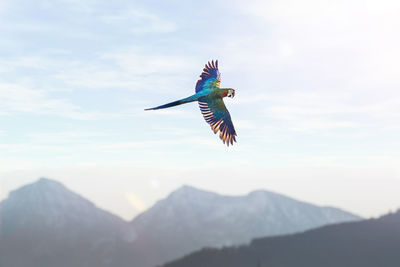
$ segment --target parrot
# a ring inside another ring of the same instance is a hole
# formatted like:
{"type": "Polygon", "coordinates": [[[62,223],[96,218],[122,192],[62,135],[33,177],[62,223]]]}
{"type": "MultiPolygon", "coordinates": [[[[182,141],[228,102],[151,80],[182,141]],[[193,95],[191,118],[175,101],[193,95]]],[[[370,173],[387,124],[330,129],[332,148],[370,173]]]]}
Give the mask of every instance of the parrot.
{"type": "Polygon", "coordinates": [[[155,107],[146,109],[144,110],[155,110],[167,108],[191,102],[197,101],[201,112],[205,120],[210,126],[215,135],[219,130],[219,136],[223,143],[228,146],[233,144],[236,140],[237,135],[229,113],[222,98],[227,97],[233,98],[235,95],[235,89],[231,88],[220,88],[220,73],[218,69],[218,60],[208,61],[200,75],[200,78],[197,82],[195,88],[195,94],[185,98],[169,103],[155,107]]]}

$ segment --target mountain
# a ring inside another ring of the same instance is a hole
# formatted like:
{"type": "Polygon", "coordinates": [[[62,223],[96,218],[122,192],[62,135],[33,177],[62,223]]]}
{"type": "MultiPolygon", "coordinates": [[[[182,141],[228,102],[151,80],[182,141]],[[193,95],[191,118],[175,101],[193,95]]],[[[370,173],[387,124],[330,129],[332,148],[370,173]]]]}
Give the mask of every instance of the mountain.
{"type": "Polygon", "coordinates": [[[94,204],[69,190],[61,184],[52,180],[43,178],[35,183],[27,185],[10,193],[9,197],[1,203],[0,252],[0,266],[7,267],[14,267],[80,266],[130,266],[122,263],[132,261],[128,248],[135,240],[135,234],[130,224],[114,215],[98,208],[94,204]]]}
{"type": "Polygon", "coordinates": [[[329,224],[348,221],[360,220],[360,217],[338,209],[329,207],[321,207],[292,199],[279,194],[266,191],[255,191],[243,196],[224,196],[214,193],[201,190],[188,186],[184,186],[170,194],[167,198],[160,201],[147,211],[136,217],[132,222],[137,234],[137,242],[135,242],[135,251],[140,251],[142,257],[136,266],[153,266],[167,262],[204,247],[217,247],[242,244],[249,242],[254,238],[294,233],[329,224]]]}
{"type": "Polygon", "coordinates": [[[218,267],[222,266],[239,267],[264,267],[268,266],[281,267],[334,267],[338,266],[347,267],[400,267],[400,210],[396,213],[387,215],[377,219],[331,225],[301,233],[290,235],[257,239],[245,246],[216,249],[205,249],[163,266],[165,267],[218,267]]]}
{"type": "Polygon", "coordinates": [[[346,221],[359,220],[358,216],[333,208],[316,206],[302,202],[269,191],[256,191],[244,196],[224,196],[187,186],[178,189],[130,222],[125,221],[114,215],[97,207],[91,202],[71,191],[60,183],[53,180],[42,178],[36,182],[22,187],[12,192],[0,205],[0,267],[65,267],[70,266],[103,267],[113,266],[124,267],[153,267],[208,246],[216,247],[248,243],[252,238],[297,232],[327,224],[346,221]]]}

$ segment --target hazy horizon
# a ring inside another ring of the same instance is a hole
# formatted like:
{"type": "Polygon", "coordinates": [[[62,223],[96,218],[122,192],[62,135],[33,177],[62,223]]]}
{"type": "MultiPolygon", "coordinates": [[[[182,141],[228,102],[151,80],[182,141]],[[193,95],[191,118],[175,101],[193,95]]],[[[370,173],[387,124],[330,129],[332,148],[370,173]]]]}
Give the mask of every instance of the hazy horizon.
{"type": "MultiPolygon", "coordinates": [[[[116,210],[109,209],[100,205],[94,200],[89,199],[88,197],[82,194],[79,194],[80,196],[93,202],[97,207],[117,215],[126,220],[129,221],[133,219],[138,215],[150,208],[158,201],[167,198],[171,193],[180,189],[185,186],[191,187],[201,191],[210,192],[218,194],[225,196],[230,196],[237,197],[249,195],[251,193],[257,191],[266,191],[278,194],[287,197],[292,198],[299,201],[323,207],[329,207],[338,208],[342,210],[351,212],[344,207],[340,207],[309,202],[302,199],[298,199],[290,195],[287,195],[283,193],[266,189],[268,188],[256,188],[244,193],[223,193],[209,189],[202,188],[194,186],[190,184],[183,184],[178,187],[171,190],[170,192],[166,192],[166,194],[155,200],[155,202],[146,207],[144,203],[140,203],[140,200],[134,198],[133,196],[130,200],[128,195],[127,197],[129,202],[131,202],[131,205],[135,205],[138,206],[143,205],[142,209],[137,211],[132,217],[128,214],[121,213],[116,210]]],[[[37,182],[41,179],[47,179],[53,181],[59,182],[68,189],[75,193],[79,193],[64,184],[59,180],[43,176],[33,180],[16,188],[10,190],[10,192],[17,190],[22,187],[37,182]]],[[[368,217],[363,217],[367,219],[375,217],[379,217],[388,213],[396,211],[400,209],[400,204],[399,207],[394,209],[391,209],[381,214],[375,215],[368,217]]],[[[352,212],[353,214],[362,216],[362,215],[352,212]]],[[[7,198],[6,194],[2,200],[7,198]]]]}
{"type": "Polygon", "coordinates": [[[367,217],[378,216],[400,207],[400,125],[400,81],[397,64],[400,60],[400,38],[398,34],[400,5],[395,1],[283,1],[203,1],[195,3],[173,1],[85,1],[67,0],[45,1],[0,1],[0,26],[3,36],[0,45],[0,201],[12,190],[43,177],[58,180],[74,191],[86,197],[100,207],[130,219],[184,183],[222,194],[242,195],[257,189],[265,189],[318,205],[334,206],[367,217]],[[237,132],[237,143],[227,149],[204,121],[196,102],[166,110],[147,112],[142,110],[191,95],[205,63],[218,58],[221,75],[221,86],[236,88],[236,97],[225,100],[237,132]]]}

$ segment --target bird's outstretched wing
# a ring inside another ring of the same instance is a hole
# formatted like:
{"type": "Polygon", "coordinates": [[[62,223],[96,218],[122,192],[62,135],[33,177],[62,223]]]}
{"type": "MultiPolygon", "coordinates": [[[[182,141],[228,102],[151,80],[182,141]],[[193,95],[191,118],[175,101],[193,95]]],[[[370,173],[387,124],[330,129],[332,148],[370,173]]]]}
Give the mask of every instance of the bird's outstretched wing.
{"type": "Polygon", "coordinates": [[[197,94],[201,90],[214,88],[216,87],[219,88],[220,86],[220,73],[218,69],[218,60],[214,61],[216,62],[212,61],[207,63],[200,76],[201,78],[197,81],[195,90],[197,94]]]}
{"type": "Polygon", "coordinates": [[[211,127],[211,128],[215,134],[219,131],[219,136],[223,143],[229,145],[233,145],[234,140],[236,142],[235,135],[236,137],[236,132],[232,122],[231,117],[222,99],[223,98],[212,99],[205,97],[198,99],[201,112],[206,121],[211,127]]]}

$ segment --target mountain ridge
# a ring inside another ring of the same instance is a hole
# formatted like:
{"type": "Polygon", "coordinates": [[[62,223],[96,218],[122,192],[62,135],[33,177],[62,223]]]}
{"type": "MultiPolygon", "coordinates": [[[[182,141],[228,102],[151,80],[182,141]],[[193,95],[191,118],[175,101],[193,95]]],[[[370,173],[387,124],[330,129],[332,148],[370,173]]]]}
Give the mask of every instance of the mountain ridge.
{"type": "Polygon", "coordinates": [[[108,267],[107,260],[120,263],[119,266],[126,266],[117,258],[130,259],[129,253],[120,253],[119,246],[127,246],[135,240],[135,234],[127,222],[117,216],[97,207],[90,201],[71,191],[59,182],[43,178],[35,182],[12,191],[7,198],[0,203],[1,210],[0,241],[0,266],[58,266],[62,267],[73,266],[80,266],[82,262],[89,266],[108,267]]]}
{"type": "Polygon", "coordinates": [[[129,266],[152,267],[192,252],[205,246],[213,246],[217,247],[250,242],[254,238],[269,235],[294,232],[321,225],[346,220],[360,220],[358,216],[333,208],[320,207],[265,190],[257,190],[242,196],[227,196],[185,185],[173,191],[165,198],[158,201],[149,209],[128,222],[117,216],[100,208],[80,195],[73,192],[57,181],[42,178],[37,181],[12,191],[7,198],[0,203],[2,217],[1,230],[0,250],[4,252],[0,257],[0,264],[17,261],[20,266],[76,266],[82,261],[88,266],[129,266]],[[65,265],[56,265],[57,254],[61,260],[65,261],[65,265]],[[24,257],[20,258],[16,251],[24,251],[24,257]]]}
{"type": "Polygon", "coordinates": [[[358,220],[362,218],[339,209],[331,207],[319,207],[306,202],[299,201],[281,194],[264,190],[256,190],[244,195],[235,196],[229,195],[227,196],[185,185],[170,193],[166,198],[157,202],[150,208],[131,221],[137,231],[139,243],[147,246],[139,250],[146,251],[150,247],[158,251],[159,257],[152,255],[149,265],[160,264],[164,261],[173,259],[178,255],[184,255],[205,246],[219,247],[246,243],[257,237],[286,234],[292,233],[331,223],[349,220],[358,220]],[[175,228],[179,224],[179,231],[175,228]]]}

